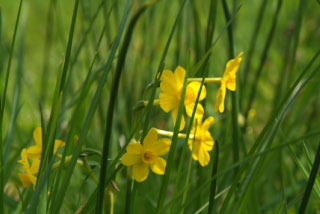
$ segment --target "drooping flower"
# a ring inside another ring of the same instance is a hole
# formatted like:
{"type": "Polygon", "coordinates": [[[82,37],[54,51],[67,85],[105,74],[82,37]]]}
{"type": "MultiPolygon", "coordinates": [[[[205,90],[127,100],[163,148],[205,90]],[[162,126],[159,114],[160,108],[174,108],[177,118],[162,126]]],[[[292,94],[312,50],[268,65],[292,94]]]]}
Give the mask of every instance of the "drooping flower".
{"type": "Polygon", "coordinates": [[[151,129],[148,133],[143,142],[143,145],[137,142],[133,142],[129,143],[126,149],[127,152],[122,156],[121,160],[123,165],[129,166],[133,166],[132,171],[133,176],[136,181],[141,182],[147,179],[149,172],[149,166],[153,172],[160,175],[164,174],[166,163],[165,159],[158,157],[165,154],[169,152],[171,142],[168,138],[164,138],[158,139],[158,134],[155,129],[151,129]]]}
{"type": "Polygon", "coordinates": [[[208,117],[202,124],[202,119],[203,118],[199,117],[195,119],[195,121],[193,127],[191,131],[191,135],[195,133],[195,138],[190,138],[188,142],[190,151],[192,151],[192,156],[194,160],[198,160],[201,166],[205,166],[209,164],[210,160],[210,156],[209,153],[212,149],[214,144],[214,140],[208,130],[210,126],[214,119],[213,117],[208,117]]]}
{"type": "Polygon", "coordinates": [[[39,168],[40,162],[41,161],[37,159],[33,160],[31,165],[31,167],[28,159],[27,150],[28,149],[23,149],[21,153],[21,160],[17,161],[23,165],[23,170],[24,168],[25,173],[19,173],[18,175],[20,179],[24,186],[24,187],[28,187],[32,182],[33,185],[33,189],[35,189],[35,187],[37,179],[36,174],[37,176],[39,168]]]}
{"type": "MultiPolygon", "coordinates": [[[[27,149],[27,153],[28,157],[32,160],[39,160],[41,159],[42,147],[42,132],[41,127],[37,127],[34,131],[33,133],[33,137],[36,144],[37,145],[31,146],[28,148],[27,149]]],[[[65,146],[65,142],[61,140],[57,140],[57,138],[54,143],[54,154],[56,153],[59,148],[65,146]]]]}
{"type": "Polygon", "coordinates": [[[224,104],[226,93],[226,89],[228,89],[231,91],[235,91],[236,89],[236,73],[238,72],[241,60],[242,60],[241,56],[243,55],[243,52],[240,52],[235,59],[232,59],[227,62],[225,70],[223,76],[221,80],[221,85],[217,93],[215,107],[215,111],[218,112],[218,110],[221,114],[224,110],[224,104]]]}
{"type": "MultiPolygon", "coordinates": [[[[160,87],[162,91],[159,95],[160,103],[160,107],[166,112],[172,111],[173,120],[175,125],[181,96],[185,75],[185,70],[180,66],[178,66],[173,74],[171,70],[164,70],[162,74],[161,79],[160,87]]],[[[199,91],[201,83],[199,82],[192,82],[187,85],[185,98],[184,103],[187,115],[191,117],[195,104],[196,99],[199,91]]],[[[196,111],[196,115],[202,115],[204,112],[202,105],[198,103],[196,111]]],[[[206,90],[203,85],[200,96],[199,101],[203,100],[206,96],[206,90]]],[[[184,116],[182,116],[181,121],[180,127],[180,131],[185,127],[185,121],[184,116]]]]}

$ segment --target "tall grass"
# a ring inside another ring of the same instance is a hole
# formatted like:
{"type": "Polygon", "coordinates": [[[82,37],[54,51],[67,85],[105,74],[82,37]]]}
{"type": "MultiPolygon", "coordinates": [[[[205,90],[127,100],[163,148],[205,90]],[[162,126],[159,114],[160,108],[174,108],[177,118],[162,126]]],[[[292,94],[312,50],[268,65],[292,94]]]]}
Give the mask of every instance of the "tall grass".
{"type": "Polygon", "coordinates": [[[255,2],[218,0],[190,1],[151,0],[147,1],[98,1],[88,2],[83,0],[65,1],[58,0],[42,1],[13,0],[0,2],[0,213],[217,213],[316,213],[320,204],[319,151],[319,69],[319,18],[317,1],[267,1],[255,2]],[[143,151],[136,156],[141,161],[128,167],[124,155],[131,153],[133,139],[143,144],[151,128],[159,129],[159,138],[168,138],[171,143],[167,154],[160,156],[167,162],[162,176],[152,163],[145,162],[148,158],[143,151]],[[200,90],[192,95],[195,107],[203,105],[203,120],[213,115],[215,121],[208,129],[214,140],[213,150],[208,153],[210,160],[206,166],[200,165],[200,156],[195,155],[196,143],[206,138],[198,135],[198,114],[196,108],[187,116],[185,106],[190,98],[190,78],[197,78],[200,90]],[[171,113],[163,111],[165,104],[161,98],[164,69],[174,71],[179,64],[186,70],[176,105],[177,117],[174,125],[171,113]],[[214,111],[218,90],[227,62],[242,51],[244,55],[236,76],[236,91],[227,91],[224,112],[220,113],[214,111]],[[33,130],[40,126],[42,130],[42,143],[39,156],[39,169],[33,174],[36,178],[35,184],[24,185],[21,173],[30,174],[21,163],[23,149],[27,149],[29,165],[36,163],[29,153],[36,143],[33,137],[33,130]],[[143,182],[139,182],[133,170],[137,163],[146,163],[150,173],[143,182]],[[55,147],[57,138],[66,143],[60,148],[55,147]],[[201,100],[201,90],[206,90],[206,98],[201,100]],[[185,120],[185,129],[179,130],[184,116],[185,120]],[[216,78],[211,84],[208,78],[216,78]]]}

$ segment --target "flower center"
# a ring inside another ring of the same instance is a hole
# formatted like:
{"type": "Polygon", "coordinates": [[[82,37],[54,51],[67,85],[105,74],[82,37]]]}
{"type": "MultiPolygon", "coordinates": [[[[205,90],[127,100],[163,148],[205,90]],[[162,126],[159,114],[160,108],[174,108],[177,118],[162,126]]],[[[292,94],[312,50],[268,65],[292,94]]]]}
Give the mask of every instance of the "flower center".
{"type": "Polygon", "coordinates": [[[153,163],[156,157],[156,153],[155,155],[152,151],[145,151],[144,153],[143,151],[142,158],[143,162],[146,163],[153,163]]]}

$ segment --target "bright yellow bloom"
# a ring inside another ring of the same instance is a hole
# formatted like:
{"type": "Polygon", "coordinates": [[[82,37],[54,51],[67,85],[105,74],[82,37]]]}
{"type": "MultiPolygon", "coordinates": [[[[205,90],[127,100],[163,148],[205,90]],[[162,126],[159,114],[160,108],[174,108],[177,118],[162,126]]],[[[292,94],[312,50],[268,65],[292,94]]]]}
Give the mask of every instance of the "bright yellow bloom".
{"type": "MultiPolygon", "coordinates": [[[[33,137],[36,144],[37,145],[31,146],[27,149],[27,153],[28,157],[32,160],[39,160],[41,159],[42,147],[42,132],[41,127],[37,127],[34,131],[33,133],[33,137]]],[[[65,142],[64,142],[60,140],[55,140],[54,147],[54,154],[56,153],[59,148],[65,146],[65,142]]]]}
{"type": "Polygon", "coordinates": [[[188,143],[190,151],[192,151],[192,156],[194,160],[198,160],[201,166],[207,166],[210,161],[210,157],[209,153],[212,149],[214,144],[214,140],[208,130],[210,126],[214,119],[213,117],[208,117],[202,124],[202,118],[198,117],[200,118],[196,118],[196,121],[191,131],[191,133],[195,133],[195,139],[189,139],[188,143]]]}
{"type": "MultiPolygon", "coordinates": [[[[161,79],[160,87],[162,91],[159,95],[160,103],[160,107],[166,112],[172,111],[173,120],[175,125],[178,112],[179,105],[185,76],[185,70],[180,66],[178,66],[173,74],[171,70],[164,70],[162,74],[161,79]]],[[[199,91],[201,83],[199,82],[192,82],[187,85],[185,98],[184,103],[187,115],[191,117],[195,104],[196,99],[199,91]]],[[[196,111],[196,115],[202,115],[204,112],[202,105],[198,103],[196,111]]],[[[203,100],[206,96],[206,90],[203,85],[200,96],[199,101],[203,100]]],[[[180,127],[180,132],[184,128],[185,124],[185,120],[183,115],[182,115],[180,127]]]]}
{"type": "Polygon", "coordinates": [[[149,172],[149,165],[153,172],[160,175],[164,174],[165,169],[166,165],[166,161],[162,158],[158,157],[165,154],[169,152],[171,141],[167,138],[162,138],[158,140],[158,134],[155,129],[151,129],[148,133],[143,142],[143,145],[137,142],[133,142],[129,143],[126,149],[127,152],[122,156],[121,160],[123,165],[129,166],[133,166],[132,173],[133,176],[136,181],[141,182],[147,179],[149,172]]]}
{"type": "Polygon", "coordinates": [[[33,160],[31,166],[30,165],[28,159],[27,150],[25,149],[23,149],[21,153],[21,160],[17,161],[22,164],[25,171],[25,173],[19,173],[19,177],[24,186],[25,187],[29,186],[32,182],[33,186],[33,189],[35,189],[37,178],[36,176],[38,172],[40,163],[40,160],[33,160]]]}
{"type": "Polygon", "coordinates": [[[224,110],[224,102],[226,94],[226,89],[228,89],[231,91],[235,91],[236,89],[236,73],[238,72],[241,60],[242,60],[241,56],[243,55],[243,52],[240,52],[236,58],[234,59],[229,60],[226,65],[225,71],[222,78],[220,88],[219,88],[217,93],[215,107],[215,111],[218,112],[218,110],[221,114],[224,110]]]}

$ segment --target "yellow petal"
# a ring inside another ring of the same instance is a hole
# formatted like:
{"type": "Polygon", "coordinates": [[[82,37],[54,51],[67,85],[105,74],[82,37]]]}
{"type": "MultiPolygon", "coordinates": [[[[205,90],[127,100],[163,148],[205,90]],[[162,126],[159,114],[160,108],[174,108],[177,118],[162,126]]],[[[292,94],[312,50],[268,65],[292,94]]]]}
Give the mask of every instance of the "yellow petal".
{"type": "Polygon", "coordinates": [[[60,147],[64,147],[65,146],[65,142],[61,140],[55,140],[54,147],[54,155],[60,147]]]}
{"type": "Polygon", "coordinates": [[[166,162],[163,158],[159,157],[158,156],[153,164],[150,164],[151,170],[155,173],[161,175],[163,175],[165,171],[166,163],[166,162]]]}
{"type": "Polygon", "coordinates": [[[28,187],[31,183],[31,181],[29,177],[26,173],[19,173],[18,175],[20,180],[22,183],[24,187],[28,187]]]}
{"type": "Polygon", "coordinates": [[[121,158],[121,160],[122,164],[126,166],[130,166],[136,164],[141,161],[141,155],[139,154],[135,154],[125,153],[121,158]]]}
{"type": "Polygon", "coordinates": [[[29,163],[28,159],[27,150],[24,148],[21,152],[21,160],[18,160],[18,163],[21,163],[24,167],[29,168],[29,163]]]}
{"type": "Polygon", "coordinates": [[[175,69],[174,76],[176,81],[178,85],[178,86],[182,87],[184,82],[185,75],[185,71],[183,67],[179,66],[175,69]]]}
{"type": "Polygon", "coordinates": [[[138,155],[142,154],[143,150],[143,148],[141,144],[136,142],[133,142],[129,143],[126,149],[127,152],[131,154],[140,154],[138,155]]]}
{"type": "Polygon", "coordinates": [[[134,165],[132,170],[132,174],[134,178],[137,182],[141,182],[147,179],[149,172],[148,164],[146,164],[142,162],[134,165]]]}
{"type": "Polygon", "coordinates": [[[38,146],[40,145],[34,145],[36,146],[31,146],[28,148],[27,149],[27,153],[28,157],[32,160],[41,159],[42,147],[38,146]]]}
{"type": "Polygon", "coordinates": [[[208,130],[209,129],[211,125],[214,120],[215,119],[211,116],[207,118],[202,124],[202,130],[208,130]]]}
{"type": "MultiPolygon", "coordinates": [[[[200,117],[204,114],[204,110],[202,105],[199,103],[198,103],[195,115],[195,118],[199,118],[200,117]]],[[[195,104],[193,103],[189,103],[191,104],[185,105],[186,112],[189,117],[193,116],[192,115],[195,104]]]]}
{"type": "Polygon", "coordinates": [[[215,107],[215,111],[217,112],[219,111],[220,113],[224,112],[224,105],[226,93],[226,87],[224,83],[221,83],[221,87],[219,88],[217,93],[215,107]]]}
{"type": "MultiPolygon", "coordinates": [[[[192,82],[187,85],[192,88],[194,92],[195,96],[195,98],[194,103],[198,95],[200,89],[201,83],[199,82],[192,82]]],[[[203,100],[204,98],[205,100],[206,94],[206,89],[204,85],[201,90],[201,95],[200,93],[199,101],[203,100]]]]}
{"type": "Polygon", "coordinates": [[[157,143],[158,139],[158,134],[156,130],[152,128],[151,128],[144,139],[143,144],[144,149],[147,150],[152,150],[153,146],[154,148],[156,143],[157,143]]]}
{"type": "Polygon", "coordinates": [[[174,74],[169,70],[164,70],[161,76],[161,80],[160,87],[163,92],[172,93],[170,94],[175,94],[179,92],[180,88],[180,87],[177,83],[175,79],[174,74]]]}
{"type": "Polygon", "coordinates": [[[170,147],[171,143],[171,140],[167,138],[161,138],[161,139],[157,141],[157,143],[153,146],[152,151],[156,154],[160,156],[165,154],[169,152],[170,147]]]}
{"type": "Polygon", "coordinates": [[[179,105],[179,100],[177,96],[170,93],[160,93],[159,96],[160,103],[160,107],[166,112],[168,112],[175,108],[177,108],[179,105]]]}
{"type": "Polygon", "coordinates": [[[30,173],[33,174],[37,174],[39,169],[40,164],[40,160],[33,160],[33,161],[30,168],[30,173]]]}
{"type": "Polygon", "coordinates": [[[211,151],[213,147],[214,143],[214,141],[212,137],[209,139],[207,139],[201,142],[201,146],[204,150],[209,151],[211,151]]]}
{"type": "MultiPolygon", "coordinates": [[[[182,114],[180,126],[179,129],[179,131],[182,131],[184,129],[185,125],[185,120],[183,115],[182,114]]],[[[174,121],[174,125],[175,125],[177,117],[178,109],[174,109],[172,113],[173,121],[174,121]]]]}
{"type": "Polygon", "coordinates": [[[208,152],[204,149],[200,147],[199,152],[199,161],[200,165],[204,167],[205,166],[209,164],[210,160],[210,156],[208,152]]]}
{"type": "Polygon", "coordinates": [[[199,158],[199,154],[200,144],[196,141],[193,143],[194,140],[192,139],[190,140],[189,141],[189,148],[192,152],[192,157],[194,160],[198,160],[199,158]]]}
{"type": "Polygon", "coordinates": [[[37,145],[42,146],[42,131],[40,126],[36,128],[33,133],[34,140],[36,144],[37,145]]]}

